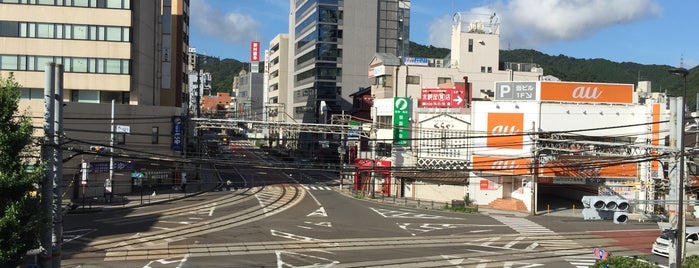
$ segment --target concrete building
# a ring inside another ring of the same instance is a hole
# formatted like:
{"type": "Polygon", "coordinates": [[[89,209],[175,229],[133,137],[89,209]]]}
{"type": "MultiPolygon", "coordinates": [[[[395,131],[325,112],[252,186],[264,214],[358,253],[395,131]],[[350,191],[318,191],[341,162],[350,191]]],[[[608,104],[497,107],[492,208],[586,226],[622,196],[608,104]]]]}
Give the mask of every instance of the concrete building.
{"type": "Polygon", "coordinates": [[[143,1],[112,0],[75,2],[71,6],[60,1],[56,4],[0,3],[1,38],[4,45],[0,49],[0,74],[7,76],[11,71],[23,88],[23,99],[42,98],[44,63],[51,62],[63,64],[65,70],[64,85],[66,102],[110,103],[113,98],[119,103],[135,105],[160,105],[181,107],[185,85],[183,81],[184,61],[181,55],[185,55],[188,36],[187,1],[143,1]]]}
{"type": "Polygon", "coordinates": [[[289,41],[288,34],[279,34],[269,42],[269,56],[265,63],[268,76],[268,95],[267,104],[268,120],[273,121],[290,121],[289,115],[293,112],[289,109],[292,105],[288,105],[290,100],[289,91],[289,65],[286,63],[289,58],[289,49],[288,45],[289,41]]]}
{"type": "Polygon", "coordinates": [[[321,102],[325,102],[331,114],[339,114],[341,110],[350,111],[352,103],[351,94],[369,85],[370,81],[366,76],[366,66],[375,53],[388,53],[401,57],[408,56],[410,15],[410,0],[329,1],[307,0],[290,0],[291,11],[289,18],[289,71],[289,83],[290,99],[287,105],[293,118],[299,122],[319,123],[321,119],[321,102]]]}
{"type": "MultiPolygon", "coordinates": [[[[110,121],[111,102],[115,102],[115,124],[130,127],[130,132],[115,135],[115,150],[119,163],[129,163],[123,167],[134,168],[142,165],[145,158],[154,165],[148,167],[165,178],[162,182],[173,181],[178,167],[154,159],[177,157],[182,153],[181,144],[173,134],[174,127],[181,127],[182,102],[186,102],[186,58],[189,36],[189,0],[140,1],[120,0],[99,1],[1,1],[0,11],[0,75],[7,77],[12,73],[22,89],[20,109],[28,111],[33,118],[44,118],[43,96],[46,64],[51,62],[63,65],[64,124],[66,143],[64,150],[64,175],[67,186],[74,178],[82,160],[96,163],[91,172],[101,182],[91,181],[86,185],[102,185],[104,178],[104,163],[110,160],[97,150],[109,146],[111,134],[110,121]]],[[[130,171],[119,168],[115,175],[115,194],[131,190],[130,171]]],[[[43,124],[42,119],[33,121],[38,130],[43,124]]],[[[42,131],[36,131],[35,136],[43,136],[42,131]]]]}

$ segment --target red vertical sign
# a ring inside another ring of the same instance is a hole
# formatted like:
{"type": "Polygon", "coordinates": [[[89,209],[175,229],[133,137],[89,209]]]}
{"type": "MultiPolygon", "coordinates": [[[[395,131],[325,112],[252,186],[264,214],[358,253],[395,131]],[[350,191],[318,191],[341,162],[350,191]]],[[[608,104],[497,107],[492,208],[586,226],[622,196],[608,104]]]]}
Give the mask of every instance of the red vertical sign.
{"type": "Polygon", "coordinates": [[[251,42],[251,59],[250,57],[251,62],[259,62],[259,57],[260,53],[259,49],[260,45],[260,42],[251,42]]]}

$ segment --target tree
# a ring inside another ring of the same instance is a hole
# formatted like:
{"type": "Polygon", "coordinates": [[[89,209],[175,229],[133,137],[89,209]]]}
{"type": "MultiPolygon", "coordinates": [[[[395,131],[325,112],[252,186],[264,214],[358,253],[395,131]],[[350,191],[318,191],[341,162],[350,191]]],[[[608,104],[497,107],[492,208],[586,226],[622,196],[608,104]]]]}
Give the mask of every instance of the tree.
{"type": "Polygon", "coordinates": [[[11,74],[7,79],[0,77],[0,267],[14,267],[21,264],[28,250],[38,247],[38,240],[43,220],[40,214],[40,198],[31,193],[35,190],[35,185],[43,175],[42,168],[37,169],[32,172],[27,171],[28,163],[31,159],[27,151],[32,142],[32,135],[33,129],[29,115],[19,115],[18,110],[20,94],[20,87],[11,74]]]}

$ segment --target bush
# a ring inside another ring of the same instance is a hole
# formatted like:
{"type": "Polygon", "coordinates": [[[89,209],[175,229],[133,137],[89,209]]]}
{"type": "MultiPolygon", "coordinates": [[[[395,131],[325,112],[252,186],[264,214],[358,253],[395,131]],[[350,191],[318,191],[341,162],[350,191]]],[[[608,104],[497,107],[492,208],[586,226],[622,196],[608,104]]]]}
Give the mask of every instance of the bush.
{"type": "Polygon", "coordinates": [[[589,268],[627,268],[631,267],[638,268],[659,268],[660,266],[656,264],[651,263],[642,257],[635,256],[631,257],[625,256],[611,256],[604,260],[599,261],[594,264],[589,268]]]}
{"type": "Polygon", "coordinates": [[[686,258],[685,259],[681,267],[684,268],[688,268],[699,267],[699,256],[698,256],[694,255],[696,256],[690,256],[686,258]]]}

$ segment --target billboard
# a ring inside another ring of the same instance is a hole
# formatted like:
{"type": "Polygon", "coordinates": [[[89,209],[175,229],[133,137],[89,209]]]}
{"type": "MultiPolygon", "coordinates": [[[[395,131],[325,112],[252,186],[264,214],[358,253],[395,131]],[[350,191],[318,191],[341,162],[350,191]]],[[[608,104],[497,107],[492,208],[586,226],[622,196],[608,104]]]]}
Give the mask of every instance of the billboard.
{"type": "Polygon", "coordinates": [[[523,149],[524,133],[523,129],[524,127],[524,113],[488,113],[487,120],[487,131],[486,146],[489,148],[516,149],[523,149]]]}
{"type": "Polygon", "coordinates": [[[427,58],[417,57],[405,57],[404,60],[403,59],[405,65],[418,66],[428,66],[428,60],[427,58]]]}
{"type": "Polygon", "coordinates": [[[260,42],[251,42],[251,54],[250,61],[253,62],[259,62],[260,50],[260,42]]]}
{"type": "Polygon", "coordinates": [[[173,116],[172,119],[172,124],[173,128],[172,133],[172,141],[171,148],[175,151],[182,151],[183,149],[183,120],[182,116],[173,116]]]}
{"type": "Polygon", "coordinates": [[[423,108],[463,108],[466,102],[465,97],[465,90],[461,88],[422,88],[421,93],[420,99],[418,103],[418,107],[423,108]]]}
{"type": "Polygon", "coordinates": [[[527,157],[515,158],[473,155],[472,169],[492,174],[513,175],[524,175],[531,174],[531,159],[527,157]]]}
{"type": "Polygon", "coordinates": [[[553,82],[542,82],[540,84],[541,101],[583,102],[594,103],[624,103],[629,104],[633,102],[633,91],[634,89],[632,84],[616,84],[594,83],[553,82]]]}
{"type": "Polygon", "coordinates": [[[536,100],[537,82],[495,82],[495,94],[494,96],[495,100],[536,100]]]}

